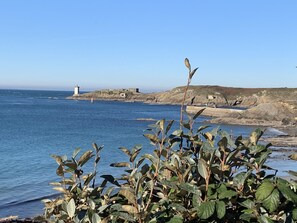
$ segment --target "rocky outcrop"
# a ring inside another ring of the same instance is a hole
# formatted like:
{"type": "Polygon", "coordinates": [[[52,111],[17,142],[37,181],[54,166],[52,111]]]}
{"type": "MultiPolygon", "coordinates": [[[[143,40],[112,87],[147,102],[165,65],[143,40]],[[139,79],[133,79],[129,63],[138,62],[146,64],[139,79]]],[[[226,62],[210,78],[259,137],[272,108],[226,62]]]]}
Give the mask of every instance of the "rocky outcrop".
{"type": "MultiPolygon", "coordinates": [[[[297,108],[297,88],[236,88],[216,86],[189,86],[186,99],[186,103],[189,105],[209,105],[218,107],[220,106],[251,107],[259,105],[259,104],[275,102],[284,102],[292,106],[297,108]]],[[[74,97],[69,97],[72,98],[86,100],[93,98],[95,100],[111,100],[134,101],[139,101],[151,103],[174,104],[180,104],[183,99],[185,87],[177,87],[169,91],[154,93],[147,93],[149,94],[131,92],[124,89],[116,90],[104,90],[91,92],[74,97]]]]}

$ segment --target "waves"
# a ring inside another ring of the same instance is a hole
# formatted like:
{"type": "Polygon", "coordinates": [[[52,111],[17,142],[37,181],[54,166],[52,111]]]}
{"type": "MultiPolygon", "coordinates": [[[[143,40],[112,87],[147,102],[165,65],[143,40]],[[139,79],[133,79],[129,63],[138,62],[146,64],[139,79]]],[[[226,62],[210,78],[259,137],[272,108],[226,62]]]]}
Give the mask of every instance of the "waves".
{"type": "Polygon", "coordinates": [[[47,199],[52,199],[57,197],[61,194],[57,193],[55,194],[47,195],[45,196],[37,197],[30,199],[22,201],[16,201],[10,202],[0,205],[0,210],[5,209],[11,207],[19,206],[21,205],[25,205],[31,203],[38,202],[42,202],[42,200],[47,199]]]}

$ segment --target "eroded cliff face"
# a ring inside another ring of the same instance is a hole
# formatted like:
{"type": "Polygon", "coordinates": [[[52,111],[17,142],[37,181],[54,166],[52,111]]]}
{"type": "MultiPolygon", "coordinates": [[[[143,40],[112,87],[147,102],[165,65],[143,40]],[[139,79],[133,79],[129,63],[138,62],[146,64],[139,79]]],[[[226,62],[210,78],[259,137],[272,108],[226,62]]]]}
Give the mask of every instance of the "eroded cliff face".
{"type": "MultiPolygon", "coordinates": [[[[297,108],[297,89],[295,88],[234,88],[215,86],[190,86],[188,91],[186,100],[188,104],[195,105],[202,105],[229,106],[253,107],[263,103],[283,102],[293,106],[297,108]]],[[[178,87],[166,92],[161,92],[154,95],[156,99],[159,103],[173,103],[178,104],[182,102],[185,87],[178,87]]]]}

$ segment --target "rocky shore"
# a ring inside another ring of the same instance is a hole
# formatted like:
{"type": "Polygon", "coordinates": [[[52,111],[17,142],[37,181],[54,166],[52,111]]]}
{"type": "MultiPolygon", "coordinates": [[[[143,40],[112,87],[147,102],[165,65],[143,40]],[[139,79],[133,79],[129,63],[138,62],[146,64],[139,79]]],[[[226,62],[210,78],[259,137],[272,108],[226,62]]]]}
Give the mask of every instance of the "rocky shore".
{"type": "MultiPolygon", "coordinates": [[[[297,133],[293,130],[297,122],[297,88],[239,88],[215,86],[189,86],[186,99],[187,112],[194,113],[203,107],[208,107],[202,114],[213,118],[210,123],[225,123],[239,125],[245,125],[268,126],[285,129],[289,135],[295,136],[297,133]]],[[[181,104],[184,95],[185,87],[177,87],[171,90],[155,93],[142,93],[138,88],[122,89],[117,89],[99,90],[83,94],[75,95],[68,97],[68,99],[81,100],[110,100],[130,102],[139,102],[159,104],[181,104]]]]}
{"type": "MultiPolygon", "coordinates": [[[[271,138],[265,138],[266,142],[271,142],[274,146],[297,147],[297,88],[238,88],[215,86],[190,86],[186,98],[187,112],[191,113],[195,113],[201,109],[205,108],[203,115],[210,117],[209,123],[222,124],[244,125],[266,127],[272,127],[280,130],[286,134],[282,136],[271,138]]],[[[133,89],[100,90],[83,94],[71,96],[67,99],[82,100],[109,100],[129,102],[140,102],[158,104],[181,104],[184,95],[185,87],[177,87],[169,91],[154,93],[141,93],[137,88],[133,89]]]]}

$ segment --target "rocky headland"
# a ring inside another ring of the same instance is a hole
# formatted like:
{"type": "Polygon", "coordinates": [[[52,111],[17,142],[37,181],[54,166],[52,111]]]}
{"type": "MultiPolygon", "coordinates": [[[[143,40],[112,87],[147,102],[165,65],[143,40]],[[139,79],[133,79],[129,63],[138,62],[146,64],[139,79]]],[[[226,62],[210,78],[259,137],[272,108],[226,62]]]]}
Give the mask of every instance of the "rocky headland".
{"type": "MultiPolygon", "coordinates": [[[[297,88],[239,88],[215,86],[189,86],[186,99],[187,109],[188,113],[195,113],[201,109],[206,108],[202,114],[213,118],[208,122],[215,123],[223,123],[239,125],[248,125],[270,127],[274,127],[286,133],[286,137],[293,137],[284,139],[285,138],[270,139],[276,144],[283,145],[286,140],[288,146],[297,146],[297,88]]],[[[73,96],[68,99],[83,100],[112,100],[130,102],[137,102],[165,104],[181,104],[184,95],[185,87],[177,87],[169,91],[154,93],[141,93],[137,88],[109,90],[101,90],[73,96]]]]}

